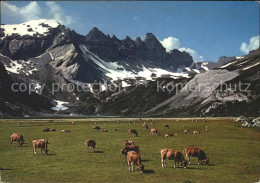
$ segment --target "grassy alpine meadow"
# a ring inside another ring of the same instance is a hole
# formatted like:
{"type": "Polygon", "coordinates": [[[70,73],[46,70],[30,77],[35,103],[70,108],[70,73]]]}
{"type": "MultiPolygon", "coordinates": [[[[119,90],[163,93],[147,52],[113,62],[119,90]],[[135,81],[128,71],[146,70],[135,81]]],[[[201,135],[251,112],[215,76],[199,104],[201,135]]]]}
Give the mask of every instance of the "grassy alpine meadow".
{"type": "Polygon", "coordinates": [[[152,124],[145,119],[142,120],[136,119],[134,123],[130,124],[128,119],[121,118],[113,119],[101,119],[89,118],[87,119],[56,119],[51,121],[47,120],[0,120],[0,158],[1,180],[5,182],[237,182],[257,182],[260,178],[260,130],[256,128],[242,128],[231,118],[208,118],[206,123],[201,120],[192,123],[192,119],[153,119],[154,124],[152,124]],[[197,147],[203,149],[210,160],[208,165],[197,165],[197,159],[191,157],[191,163],[186,170],[182,166],[174,169],[174,160],[166,160],[167,167],[162,169],[159,149],[166,148],[170,148],[182,151],[184,148],[190,146],[197,147]],[[145,170],[143,174],[139,172],[136,165],[134,173],[128,171],[128,167],[124,160],[124,156],[120,154],[120,150],[123,146],[123,142],[127,139],[132,140],[141,148],[141,157],[145,170]],[[40,149],[37,149],[37,155],[33,155],[32,139],[47,138],[49,142],[48,147],[49,151],[49,155],[41,155],[40,149]],[[25,139],[25,143],[22,148],[10,145],[10,135],[15,132],[22,134],[25,139]],[[85,139],[93,139],[97,142],[96,152],[86,152],[84,145],[85,139]],[[161,136],[151,136],[149,130],[141,128],[144,121],[148,124],[149,128],[156,128],[161,132],[161,136]],[[101,133],[91,129],[95,122],[103,129],[107,129],[108,132],[101,133]],[[136,129],[139,135],[138,137],[129,136],[127,131],[131,128],[136,129]],[[57,132],[41,132],[45,127],[56,128],[57,132]],[[165,133],[173,133],[174,137],[164,138],[165,133]],[[70,129],[71,133],[61,133],[61,129],[70,129]],[[188,129],[192,132],[188,134],[183,133],[184,129],[188,129]],[[168,124],[170,128],[165,130],[162,124],[168,124]],[[192,134],[193,130],[197,130],[201,132],[200,134],[192,134]],[[206,124],[209,128],[209,132],[204,131],[206,124]],[[73,120],[76,124],[70,124],[73,120]],[[118,131],[112,130],[116,127],[118,131]]]}

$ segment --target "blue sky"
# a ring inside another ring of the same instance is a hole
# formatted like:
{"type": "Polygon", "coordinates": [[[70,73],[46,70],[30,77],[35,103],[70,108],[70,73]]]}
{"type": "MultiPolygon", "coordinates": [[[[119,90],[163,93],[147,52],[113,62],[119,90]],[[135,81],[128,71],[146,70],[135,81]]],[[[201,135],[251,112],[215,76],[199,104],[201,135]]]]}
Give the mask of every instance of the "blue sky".
{"type": "Polygon", "coordinates": [[[118,38],[123,39],[128,35],[134,39],[138,36],[144,39],[146,32],[152,32],[163,44],[169,50],[175,48],[189,52],[196,61],[202,60],[211,61],[215,61],[221,56],[240,56],[246,54],[251,50],[259,47],[259,3],[254,1],[248,2],[235,2],[231,1],[225,2],[186,2],[144,2],[133,1],[121,2],[123,1],[101,2],[75,1],[35,2],[26,1],[22,2],[9,2],[2,3],[1,18],[1,24],[9,24],[20,23],[28,20],[40,18],[51,18],[56,20],[83,35],[87,34],[93,27],[97,27],[106,34],[115,34],[118,38]]]}

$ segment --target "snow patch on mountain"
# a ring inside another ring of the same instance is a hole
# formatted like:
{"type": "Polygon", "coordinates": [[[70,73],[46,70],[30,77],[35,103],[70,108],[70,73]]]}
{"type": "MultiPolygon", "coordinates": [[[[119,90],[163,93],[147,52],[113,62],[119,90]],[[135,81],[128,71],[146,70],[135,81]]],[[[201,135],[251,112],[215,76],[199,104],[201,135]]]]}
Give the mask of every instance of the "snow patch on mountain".
{"type": "MultiPolygon", "coordinates": [[[[107,77],[111,78],[112,81],[114,81],[126,79],[131,79],[140,78],[140,77],[146,80],[154,80],[154,78],[162,77],[166,76],[177,79],[177,78],[184,77],[188,78],[190,77],[188,73],[183,72],[182,73],[180,69],[178,73],[168,71],[164,69],[158,68],[153,68],[145,67],[144,65],[138,66],[136,67],[141,70],[137,70],[131,69],[133,70],[126,70],[121,64],[120,66],[118,62],[106,62],[100,58],[89,51],[84,45],[80,45],[81,50],[82,50],[85,57],[87,58],[91,58],[91,61],[95,63],[96,65],[100,67],[107,77]]],[[[128,63],[127,67],[131,67],[128,63]]],[[[125,83],[124,86],[128,86],[125,83]]]]}
{"type": "Polygon", "coordinates": [[[257,62],[257,63],[244,68],[242,69],[245,70],[246,70],[256,66],[260,64],[260,62],[257,62]]]}
{"type": "Polygon", "coordinates": [[[9,36],[13,34],[17,34],[21,36],[28,35],[32,36],[37,33],[44,36],[48,34],[49,30],[49,28],[55,28],[59,26],[60,24],[54,20],[51,20],[42,19],[38,20],[33,20],[20,24],[5,25],[1,25],[1,28],[5,30],[3,31],[5,35],[2,39],[7,36],[9,36]]]}
{"type": "Polygon", "coordinates": [[[66,110],[69,108],[63,105],[70,104],[67,102],[57,100],[53,100],[58,104],[56,106],[51,108],[53,110],[58,111],[63,110],[61,111],[66,110]]]}

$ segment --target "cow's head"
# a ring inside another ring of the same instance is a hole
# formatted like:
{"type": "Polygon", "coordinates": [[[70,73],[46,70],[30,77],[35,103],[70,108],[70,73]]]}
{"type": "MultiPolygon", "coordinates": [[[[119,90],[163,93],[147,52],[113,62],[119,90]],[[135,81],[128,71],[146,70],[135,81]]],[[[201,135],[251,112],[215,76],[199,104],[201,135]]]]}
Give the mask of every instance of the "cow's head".
{"type": "Polygon", "coordinates": [[[21,139],[19,141],[20,147],[21,145],[21,148],[24,143],[25,142],[23,137],[21,137],[21,139]]]}
{"type": "Polygon", "coordinates": [[[209,159],[207,157],[204,161],[204,162],[207,166],[209,163],[209,159]]]}
{"type": "Polygon", "coordinates": [[[139,169],[142,174],[144,170],[144,165],[140,164],[139,169]]]}
{"type": "Polygon", "coordinates": [[[185,161],[182,161],[182,166],[185,168],[187,168],[188,161],[187,160],[183,160],[185,161]]]}
{"type": "Polygon", "coordinates": [[[45,155],[47,155],[49,150],[43,150],[45,151],[45,155]]]}
{"type": "Polygon", "coordinates": [[[123,155],[123,154],[126,155],[127,151],[126,153],[126,148],[125,147],[120,149],[120,154],[123,155]]]}

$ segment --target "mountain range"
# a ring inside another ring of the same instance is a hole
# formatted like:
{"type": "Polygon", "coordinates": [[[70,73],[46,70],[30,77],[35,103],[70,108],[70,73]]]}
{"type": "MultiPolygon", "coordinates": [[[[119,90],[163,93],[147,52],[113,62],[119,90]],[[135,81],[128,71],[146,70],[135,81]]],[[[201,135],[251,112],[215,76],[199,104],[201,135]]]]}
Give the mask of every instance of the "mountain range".
{"type": "Polygon", "coordinates": [[[167,52],[155,35],[148,32],[143,40],[139,37],[134,40],[127,36],[123,41],[114,36],[107,35],[95,27],[86,35],[81,35],[53,20],[40,19],[13,25],[1,25],[0,32],[0,116],[28,116],[51,115],[87,115],[126,116],[235,116],[243,114],[250,115],[260,115],[258,104],[259,100],[259,61],[259,49],[244,57],[222,57],[216,62],[194,62],[189,54],[175,49],[167,52]],[[250,92],[237,91],[233,92],[229,90],[219,91],[220,87],[228,82],[231,87],[239,81],[250,83],[250,92]],[[213,87],[209,90],[191,91],[187,89],[190,85],[198,87],[204,82],[213,87]],[[17,87],[24,82],[27,90],[16,92],[11,89],[15,82],[17,87]],[[163,89],[182,84],[181,90],[175,88],[167,91],[163,89]],[[63,86],[62,90],[53,90],[53,86],[63,86]],[[114,91],[108,90],[109,85],[117,86],[114,91]],[[71,87],[82,89],[70,91],[71,87]],[[29,91],[31,84],[35,92],[29,91]],[[160,87],[158,92],[158,82],[160,87]]]}

